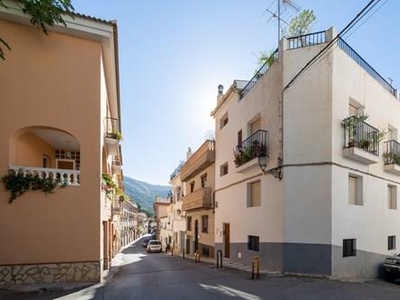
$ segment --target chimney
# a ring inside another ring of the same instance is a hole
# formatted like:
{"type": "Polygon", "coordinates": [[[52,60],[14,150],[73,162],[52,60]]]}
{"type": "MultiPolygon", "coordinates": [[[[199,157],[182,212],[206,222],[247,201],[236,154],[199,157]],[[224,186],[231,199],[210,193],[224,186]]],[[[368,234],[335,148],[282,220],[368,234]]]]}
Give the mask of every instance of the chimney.
{"type": "Polygon", "coordinates": [[[219,103],[219,102],[223,97],[223,90],[224,88],[222,84],[221,84],[219,85],[218,86],[218,92],[217,99],[217,103],[219,103]]]}

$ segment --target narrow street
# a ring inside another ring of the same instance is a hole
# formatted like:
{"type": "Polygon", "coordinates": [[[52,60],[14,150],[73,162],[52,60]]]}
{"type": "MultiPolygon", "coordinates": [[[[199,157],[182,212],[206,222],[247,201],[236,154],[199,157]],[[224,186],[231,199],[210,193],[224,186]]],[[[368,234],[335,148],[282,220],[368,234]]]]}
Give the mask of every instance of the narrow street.
{"type": "Polygon", "coordinates": [[[85,300],[93,299],[97,300],[138,299],[235,299],[257,300],[262,299],[370,299],[400,299],[400,284],[393,284],[378,280],[365,283],[354,283],[334,281],[307,277],[280,276],[276,277],[263,277],[257,280],[252,280],[249,273],[234,269],[226,268],[217,271],[212,263],[201,262],[197,264],[191,259],[182,259],[182,257],[168,255],[164,253],[147,253],[140,240],[120,253],[121,264],[110,282],[95,285],[82,289],[51,291],[43,291],[43,293],[11,293],[0,289],[0,300],[12,299],[21,300],[33,299],[42,300],[55,299],[70,300],[74,299],[85,300]]]}

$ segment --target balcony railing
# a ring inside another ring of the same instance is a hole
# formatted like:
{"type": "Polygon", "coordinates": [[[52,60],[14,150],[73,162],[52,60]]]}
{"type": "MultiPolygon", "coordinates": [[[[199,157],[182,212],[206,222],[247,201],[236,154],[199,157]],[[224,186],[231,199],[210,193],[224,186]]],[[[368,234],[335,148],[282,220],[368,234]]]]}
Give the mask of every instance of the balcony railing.
{"type": "Polygon", "coordinates": [[[181,181],[185,182],[199,172],[203,171],[203,170],[211,165],[215,160],[215,142],[211,140],[206,140],[195,153],[192,154],[180,169],[180,175],[181,181]]]}
{"type": "Polygon", "coordinates": [[[104,127],[105,137],[114,139],[119,140],[123,139],[122,138],[122,137],[119,126],[119,120],[115,118],[106,117],[104,120],[104,127]]]}
{"type": "Polygon", "coordinates": [[[212,193],[211,188],[203,187],[183,197],[182,210],[187,211],[196,209],[207,208],[211,208],[212,206],[212,193]]]}
{"type": "Polygon", "coordinates": [[[342,123],[344,127],[344,142],[345,148],[357,147],[375,155],[379,155],[379,142],[381,134],[379,130],[362,120],[362,118],[358,116],[351,116],[351,117],[344,119],[342,123]]]}
{"type": "Polygon", "coordinates": [[[387,90],[394,96],[396,97],[396,89],[390,84],[373,68],[353,49],[346,43],[343,39],[339,38],[337,43],[339,47],[340,48],[350,57],[362,68],[371,76],[376,80],[387,90]]]}
{"type": "Polygon", "coordinates": [[[250,80],[242,90],[241,89],[240,95],[240,99],[242,99],[255,85],[258,81],[269,69],[278,57],[279,53],[277,48],[272,54],[250,80]]]}
{"type": "Polygon", "coordinates": [[[400,143],[394,140],[389,140],[384,143],[384,153],[383,155],[384,159],[384,163],[385,165],[396,164],[400,166],[400,143]]]}
{"type": "Polygon", "coordinates": [[[264,130],[258,130],[244,141],[237,145],[234,151],[234,160],[236,167],[238,167],[247,162],[261,155],[268,155],[268,132],[264,130]]]}
{"type": "Polygon", "coordinates": [[[288,48],[289,50],[294,49],[311,46],[324,43],[326,42],[326,31],[319,31],[321,32],[317,32],[303,35],[299,36],[293,37],[288,38],[288,48]]]}
{"type": "Polygon", "coordinates": [[[56,181],[61,179],[60,185],[63,184],[73,186],[80,186],[80,181],[79,177],[81,172],[78,170],[61,169],[45,168],[32,167],[22,166],[9,166],[9,169],[13,170],[17,173],[21,173],[25,176],[29,174],[32,175],[37,176],[44,179],[50,178],[56,181]]]}

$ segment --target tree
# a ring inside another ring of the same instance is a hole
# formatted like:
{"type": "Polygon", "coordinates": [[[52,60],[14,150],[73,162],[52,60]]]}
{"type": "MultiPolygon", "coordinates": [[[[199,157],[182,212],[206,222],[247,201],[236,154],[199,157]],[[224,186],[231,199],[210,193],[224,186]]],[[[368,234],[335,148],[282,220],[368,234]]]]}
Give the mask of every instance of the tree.
{"type": "MultiPolygon", "coordinates": [[[[312,26],[316,19],[315,14],[314,16],[313,10],[304,10],[291,20],[286,30],[282,32],[284,36],[289,37],[293,37],[302,35],[310,33],[312,30],[312,26]]],[[[271,66],[275,60],[274,50],[270,50],[265,52],[260,52],[257,63],[257,70],[266,63],[269,66],[271,66]]]]}
{"type": "Polygon", "coordinates": [[[315,14],[314,16],[313,10],[304,10],[291,20],[289,24],[285,33],[286,38],[287,37],[293,37],[302,35],[310,33],[312,30],[312,26],[316,19],[315,14]]]}
{"type": "MultiPolygon", "coordinates": [[[[30,23],[37,28],[41,28],[44,34],[48,34],[47,30],[47,26],[53,26],[56,24],[61,24],[67,26],[63,18],[65,14],[72,16],[74,9],[72,5],[71,0],[13,0],[21,9],[24,13],[31,16],[30,23]]],[[[11,48],[7,42],[0,37],[0,58],[5,60],[4,48],[11,50],[11,48]]],[[[0,0],[0,7],[9,8],[4,4],[4,0],[0,0]]]]}

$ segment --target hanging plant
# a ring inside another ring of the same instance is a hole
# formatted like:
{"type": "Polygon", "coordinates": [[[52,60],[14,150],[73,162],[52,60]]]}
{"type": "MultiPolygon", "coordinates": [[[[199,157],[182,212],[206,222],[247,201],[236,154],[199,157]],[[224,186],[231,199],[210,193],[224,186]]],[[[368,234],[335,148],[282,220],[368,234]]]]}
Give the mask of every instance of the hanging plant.
{"type": "Polygon", "coordinates": [[[9,169],[6,175],[2,176],[2,181],[6,190],[9,192],[9,202],[10,204],[18,197],[22,195],[26,192],[30,190],[35,191],[40,190],[46,194],[51,193],[55,190],[56,187],[63,187],[67,186],[66,180],[62,180],[61,178],[52,179],[54,178],[42,178],[35,174],[28,174],[24,175],[22,170],[17,172],[13,169],[9,169]]]}
{"type": "Polygon", "coordinates": [[[117,188],[117,186],[112,179],[112,178],[109,174],[105,173],[102,173],[102,181],[103,179],[102,186],[102,190],[105,191],[107,197],[110,199],[110,195],[115,192],[116,192],[117,188]]]}

